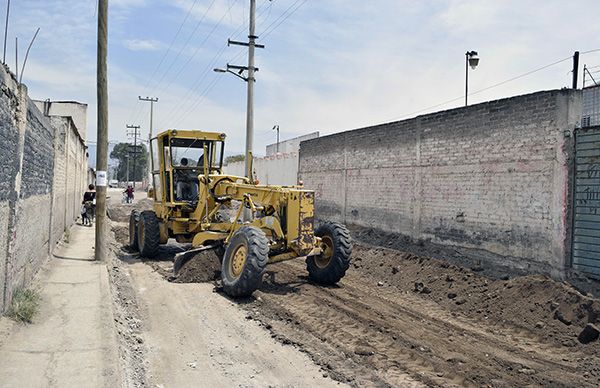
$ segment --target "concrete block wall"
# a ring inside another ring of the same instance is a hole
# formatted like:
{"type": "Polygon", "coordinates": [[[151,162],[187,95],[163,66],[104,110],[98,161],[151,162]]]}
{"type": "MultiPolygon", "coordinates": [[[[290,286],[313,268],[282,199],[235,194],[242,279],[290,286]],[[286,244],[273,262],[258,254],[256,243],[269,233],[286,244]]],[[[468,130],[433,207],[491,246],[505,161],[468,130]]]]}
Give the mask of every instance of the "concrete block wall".
{"type": "MultiPolygon", "coordinates": [[[[298,163],[298,152],[279,154],[263,157],[255,157],[253,161],[253,169],[256,173],[256,176],[261,184],[280,185],[297,185],[298,163]]],[[[227,164],[224,169],[227,174],[241,176],[245,176],[244,161],[227,164]]]]}
{"type": "Polygon", "coordinates": [[[569,183],[572,146],[570,137],[565,137],[565,131],[572,131],[581,116],[581,92],[569,90],[552,90],[490,102],[426,115],[407,120],[354,130],[303,142],[300,150],[299,175],[307,187],[316,190],[316,216],[322,219],[332,219],[367,228],[375,228],[439,245],[455,248],[495,265],[510,267],[530,272],[544,272],[560,278],[569,267],[569,220],[570,198],[569,183]]]}
{"type": "Polygon", "coordinates": [[[66,228],[70,226],[78,213],[77,198],[81,198],[86,177],[86,165],[85,144],[71,118],[51,118],[43,114],[29,98],[26,85],[18,85],[15,78],[4,67],[0,67],[0,139],[0,233],[0,312],[4,311],[10,302],[15,289],[28,286],[37,271],[48,256],[66,228]],[[71,149],[72,159],[64,159],[66,149],[71,149]],[[61,203],[60,198],[70,197],[74,201],[61,203]]]}

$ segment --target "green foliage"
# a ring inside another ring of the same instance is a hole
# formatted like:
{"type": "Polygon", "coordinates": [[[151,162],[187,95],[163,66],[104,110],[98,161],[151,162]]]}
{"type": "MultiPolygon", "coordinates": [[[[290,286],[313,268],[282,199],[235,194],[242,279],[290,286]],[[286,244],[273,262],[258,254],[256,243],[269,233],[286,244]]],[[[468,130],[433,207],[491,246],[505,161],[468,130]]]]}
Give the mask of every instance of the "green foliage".
{"type": "Polygon", "coordinates": [[[25,323],[31,323],[39,308],[40,297],[34,290],[28,289],[17,289],[13,294],[12,301],[7,311],[6,315],[18,322],[25,323]]]}
{"type": "Polygon", "coordinates": [[[240,155],[235,155],[227,156],[224,161],[224,164],[227,165],[230,163],[238,162],[246,160],[243,154],[238,154],[240,155]]]}
{"type": "Polygon", "coordinates": [[[129,158],[129,181],[141,181],[147,176],[148,155],[146,146],[143,144],[137,144],[137,153],[134,153],[134,148],[133,143],[118,143],[114,148],[110,155],[110,158],[119,160],[119,164],[116,173],[116,179],[120,181],[127,181],[127,174],[128,156],[129,158]],[[134,169],[134,156],[136,156],[135,167],[135,172],[134,169]]]}

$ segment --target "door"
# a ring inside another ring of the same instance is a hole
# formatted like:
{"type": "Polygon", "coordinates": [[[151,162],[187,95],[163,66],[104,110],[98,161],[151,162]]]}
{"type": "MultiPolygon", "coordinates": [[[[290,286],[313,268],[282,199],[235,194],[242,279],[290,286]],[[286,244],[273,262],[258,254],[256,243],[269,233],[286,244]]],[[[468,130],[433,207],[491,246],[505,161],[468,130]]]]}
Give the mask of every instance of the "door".
{"type": "Polygon", "coordinates": [[[578,129],[575,133],[575,160],[574,201],[573,256],[573,265],[574,269],[584,272],[600,279],[600,126],[578,129]]]}

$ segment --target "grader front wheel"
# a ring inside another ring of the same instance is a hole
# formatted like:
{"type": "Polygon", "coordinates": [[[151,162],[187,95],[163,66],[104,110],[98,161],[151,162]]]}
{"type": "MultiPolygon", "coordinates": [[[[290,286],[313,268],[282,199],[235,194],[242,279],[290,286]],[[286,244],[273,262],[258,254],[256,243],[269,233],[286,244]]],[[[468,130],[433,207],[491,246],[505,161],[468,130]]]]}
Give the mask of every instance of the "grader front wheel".
{"type": "Polygon", "coordinates": [[[331,285],[337,283],[345,274],[350,264],[350,257],[352,250],[351,238],[348,230],[341,224],[333,222],[326,222],[315,230],[315,235],[321,238],[321,244],[322,254],[315,256],[309,256],[306,261],[310,280],[316,283],[327,285],[331,285]]]}
{"type": "Polygon", "coordinates": [[[225,251],[222,262],[222,268],[221,275],[223,284],[223,288],[226,294],[233,297],[241,297],[251,295],[262,283],[262,279],[268,260],[268,254],[269,250],[268,241],[263,231],[255,227],[246,226],[239,229],[232,237],[225,251]]]}

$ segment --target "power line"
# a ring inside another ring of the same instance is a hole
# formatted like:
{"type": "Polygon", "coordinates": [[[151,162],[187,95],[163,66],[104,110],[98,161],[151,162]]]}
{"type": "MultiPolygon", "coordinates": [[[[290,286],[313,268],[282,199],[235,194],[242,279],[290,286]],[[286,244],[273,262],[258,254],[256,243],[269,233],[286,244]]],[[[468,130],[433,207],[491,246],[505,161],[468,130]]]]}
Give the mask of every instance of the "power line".
{"type": "Polygon", "coordinates": [[[183,71],[196,56],[200,49],[213,34],[214,32],[219,26],[230,10],[234,3],[232,3],[228,10],[213,27],[209,33],[196,48],[192,55],[188,57],[187,61],[183,65],[163,90],[168,90],[174,81],[180,76],[183,71]]]}
{"type": "MultiPolygon", "coordinates": [[[[568,60],[572,59],[572,56],[569,56],[546,65],[527,72],[522,74],[500,82],[467,94],[470,96],[473,95],[478,94],[491,89],[505,84],[527,76],[568,60]]],[[[399,116],[393,118],[385,121],[395,121],[400,119],[406,117],[448,104],[463,99],[465,95],[463,95],[428,107],[399,116]]]]}
{"type": "Polygon", "coordinates": [[[205,11],[200,20],[199,20],[183,46],[182,46],[177,54],[173,59],[167,69],[162,74],[162,75],[150,94],[155,94],[156,90],[177,61],[177,59],[181,56],[183,52],[187,47],[199,28],[202,24],[208,13],[212,8],[216,0],[212,0],[209,6],[205,11]]]}
{"type": "MultiPolygon", "coordinates": [[[[297,0],[288,7],[288,8],[265,29],[264,38],[268,36],[277,28],[297,11],[301,7],[308,1],[306,0],[297,0]]],[[[193,103],[188,109],[184,111],[183,115],[179,115],[175,121],[178,123],[193,110],[197,108],[204,101],[206,96],[219,81],[220,77],[216,77],[217,81],[212,81],[199,96],[197,96],[193,103]]],[[[244,50],[240,50],[237,55],[227,62],[234,62],[240,55],[244,53],[244,50]]],[[[212,65],[215,60],[207,67],[207,71],[210,72],[212,65]]],[[[207,76],[204,74],[202,78],[203,79],[207,76]]],[[[224,50],[224,47],[221,51],[221,54],[224,50]]],[[[192,89],[196,91],[196,88],[192,89]]]]}
{"type": "MultiPolygon", "coordinates": [[[[187,101],[200,87],[208,74],[211,74],[214,66],[224,53],[228,45],[224,44],[221,48],[215,55],[210,62],[202,72],[198,79],[185,95],[182,101],[187,101]]],[[[191,109],[184,110],[183,105],[179,105],[172,108],[167,117],[179,116],[181,111],[185,110],[187,114],[191,109]]],[[[246,25],[245,21],[229,36],[236,38],[241,33],[242,33],[246,25]]],[[[259,19],[262,15],[261,12],[264,8],[265,4],[271,4],[270,0],[260,6],[257,12],[259,19]]],[[[228,62],[234,62],[245,50],[240,50],[236,56],[228,62]]],[[[191,105],[195,105],[198,100],[203,100],[203,94],[199,95],[191,105]]],[[[212,87],[204,89],[208,91],[217,83],[211,81],[210,86],[212,87]]]]}
{"type": "MultiPolygon", "coordinates": [[[[187,21],[198,0],[194,0],[193,4],[192,4],[183,20],[180,24],[178,29],[176,33],[171,41],[169,46],[154,69],[154,70],[149,78],[151,80],[153,79],[166,58],[170,52],[174,44],[182,30],[183,27],[187,21]]],[[[138,103],[138,111],[140,105],[138,103]]],[[[139,115],[139,112],[136,112],[136,117],[138,113],[139,115]]]]}

